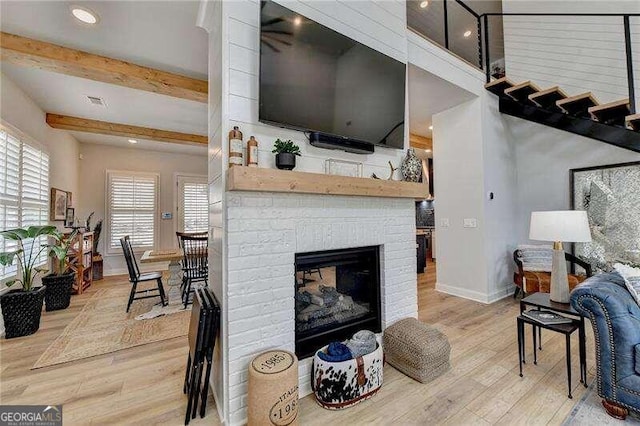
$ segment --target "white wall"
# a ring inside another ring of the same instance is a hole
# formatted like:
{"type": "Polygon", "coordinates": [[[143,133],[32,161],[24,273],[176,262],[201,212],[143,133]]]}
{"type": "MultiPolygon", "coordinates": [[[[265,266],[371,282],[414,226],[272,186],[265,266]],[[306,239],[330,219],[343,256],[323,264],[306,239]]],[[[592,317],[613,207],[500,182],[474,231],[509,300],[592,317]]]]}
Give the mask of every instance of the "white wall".
{"type": "Polygon", "coordinates": [[[635,161],[640,161],[640,154],[587,138],[512,117],[507,117],[506,122],[509,132],[513,135],[517,167],[517,201],[516,234],[521,242],[528,242],[530,212],[540,210],[562,210],[570,208],[570,194],[569,185],[570,169],[635,161]]]}
{"type": "MultiPolygon", "coordinates": [[[[93,223],[100,219],[104,219],[103,231],[98,248],[104,259],[104,275],[127,274],[125,259],[121,254],[109,254],[105,247],[107,234],[106,205],[106,171],[111,170],[158,173],[160,177],[159,182],[159,212],[173,212],[172,220],[164,220],[158,217],[159,234],[158,249],[175,247],[177,243],[175,235],[175,223],[177,216],[175,209],[176,186],[175,173],[207,175],[207,162],[205,156],[198,156],[138,149],[134,147],[125,148],[103,145],[82,143],[79,148],[83,158],[80,162],[81,179],[79,192],[83,195],[81,203],[76,211],[76,216],[84,219],[94,211],[93,223]]],[[[141,265],[141,269],[160,269],[166,265],[149,264],[151,265],[141,265]]]]}
{"type": "MultiPolygon", "coordinates": [[[[510,16],[504,18],[504,32],[506,67],[507,76],[514,82],[530,80],[544,88],[559,85],[570,95],[591,91],[601,103],[608,102],[628,97],[623,22],[621,17],[556,17],[510,16]]],[[[503,11],[513,13],[640,13],[640,1],[525,1],[503,0],[503,11]]],[[[632,17],[631,22],[635,75],[636,99],[640,99],[640,72],[638,60],[640,56],[640,17],[632,17]]]]}
{"type": "MultiPolygon", "coordinates": [[[[73,205],[78,206],[81,201],[79,190],[79,142],[66,131],[54,129],[47,125],[45,119],[45,112],[30,98],[5,74],[0,74],[0,118],[19,130],[43,146],[50,156],[50,173],[49,180],[50,186],[72,192],[73,205]]],[[[56,222],[55,225],[61,225],[61,222],[56,222]]]]}

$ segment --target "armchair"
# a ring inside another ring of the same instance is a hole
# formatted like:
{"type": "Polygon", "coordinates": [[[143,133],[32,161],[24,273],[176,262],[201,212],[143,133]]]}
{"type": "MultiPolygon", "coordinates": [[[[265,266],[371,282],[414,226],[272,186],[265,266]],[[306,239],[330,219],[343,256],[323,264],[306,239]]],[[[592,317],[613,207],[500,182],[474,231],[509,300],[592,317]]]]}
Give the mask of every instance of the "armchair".
{"type": "MultiPolygon", "coordinates": [[[[551,257],[552,251],[551,247],[539,246],[533,250],[549,250],[549,259],[548,270],[527,270],[524,264],[523,259],[526,248],[518,248],[513,253],[513,258],[518,270],[514,271],[514,283],[516,287],[514,294],[515,299],[519,293],[525,294],[539,292],[550,293],[551,271],[551,257]]],[[[593,275],[591,265],[571,254],[565,252],[565,259],[572,264],[571,270],[575,270],[575,265],[582,267],[585,271],[585,275],[574,274],[572,273],[568,274],[569,285],[570,291],[577,285],[593,275]]]]}
{"type": "Polygon", "coordinates": [[[624,419],[629,409],[640,412],[640,308],[625,286],[623,278],[618,273],[607,273],[591,277],[571,292],[570,301],[572,307],[582,315],[590,319],[594,331],[596,348],[597,380],[598,395],[603,398],[602,403],[608,413],[615,418],[624,419]]]}

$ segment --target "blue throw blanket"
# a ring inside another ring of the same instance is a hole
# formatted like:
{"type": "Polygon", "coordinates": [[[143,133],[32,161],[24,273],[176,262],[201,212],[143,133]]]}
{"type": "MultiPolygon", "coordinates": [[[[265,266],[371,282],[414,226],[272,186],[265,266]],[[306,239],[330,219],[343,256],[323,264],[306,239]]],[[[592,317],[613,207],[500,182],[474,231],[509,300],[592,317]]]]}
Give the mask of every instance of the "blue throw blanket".
{"type": "Polygon", "coordinates": [[[344,344],[340,342],[333,342],[328,345],[327,352],[319,351],[317,356],[324,361],[331,362],[339,362],[349,360],[353,358],[351,353],[348,347],[344,344]]]}

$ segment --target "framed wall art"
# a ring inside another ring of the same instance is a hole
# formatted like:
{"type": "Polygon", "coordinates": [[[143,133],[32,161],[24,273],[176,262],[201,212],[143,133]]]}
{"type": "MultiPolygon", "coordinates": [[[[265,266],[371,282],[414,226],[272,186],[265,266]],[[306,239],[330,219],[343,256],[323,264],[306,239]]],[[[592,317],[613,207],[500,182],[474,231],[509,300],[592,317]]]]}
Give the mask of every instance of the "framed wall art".
{"type": "Polygon", "coordinates": [[[609,271],[616,262],[640,266],[640,162],[633,162],[576,169],[572,169],[570,175],[571,209],[587,211],[592,237],[592,243],[574,243],[574,253],[589,263],[598,271],[609,271]]]}
{"type": "Polygon", "coordinates": [[[50,195],[50,221],[64,221],[66,218],[66,211],[68,204],[68,197],[69,193],[65,191],[52,187],[50,195]]]}

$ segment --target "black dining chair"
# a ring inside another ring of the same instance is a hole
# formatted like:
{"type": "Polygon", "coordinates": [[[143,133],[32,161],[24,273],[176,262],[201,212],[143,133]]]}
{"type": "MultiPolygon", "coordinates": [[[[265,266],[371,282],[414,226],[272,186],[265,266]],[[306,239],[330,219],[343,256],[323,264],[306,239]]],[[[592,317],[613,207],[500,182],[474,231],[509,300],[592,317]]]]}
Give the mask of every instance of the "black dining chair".
{"type": "Polygon", "coordinates": [[[197,232],[182,232],[176,231],[176,236],[178,241],[178,245],[181,250],[183,248],[181,239],[183,236],[196,237],[205,237],[209,236],[207,231],[197,232]]]}
{"type": "Polygon", "coordinates": [[[122,247],[128,270],[130,279],[132,286],[127,306],[126,312],[129,312],[131,304],[135,300],[150,298],[159,296],[163,306],[167,306],[167,302],[162,282],[162,272],[156,272],[140,273],[131,244],[129,236],[125,236],[119,240],[122,247]],[[157,289],[137,290],[138,283],[148,281],[157,281],[157,289]],[[139,294],[144,294],[144,296],[136,296],[139,294]]]}
{"type": "Polygon", "coordinates": [[[181,238],[181,246],[183,250],[183,271],[182,298],[185,308],[190,302],[190,296],[193,292],[195,283],[204,283],[205,287],[208,283],[208,236],[187,236],[183,235],[181,238]]]}

